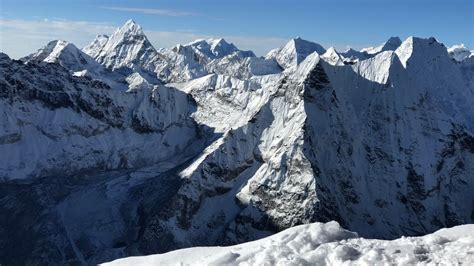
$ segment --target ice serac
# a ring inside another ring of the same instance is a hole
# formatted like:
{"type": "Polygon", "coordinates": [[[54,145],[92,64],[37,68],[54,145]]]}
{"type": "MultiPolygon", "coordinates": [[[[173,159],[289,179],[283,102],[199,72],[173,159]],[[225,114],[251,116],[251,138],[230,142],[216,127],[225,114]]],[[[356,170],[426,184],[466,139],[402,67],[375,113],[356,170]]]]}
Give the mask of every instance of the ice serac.
{"type": "Polygon", "coordinates": [[[108,68],[113,69],[118,69],[122,67],[131,67],[134,65],[141,67],[145,70],[153,72],[156,62],[160,60],[160,55],[151,44],[140,26],[132,20],[129,20],[120,28],[115,31],[107,40],[98,54],[94,56],[97,61],[108,68]]]}
{"type": "Polygon", "coordinates": [[[322,46],[316,43],[301,39],[298,37],[291,40],[284,46],[280,48],[272,50],[266,56],[267,59],[274,59],[285,69],[299,65],[310,53],[316,52],[321,55],[325,53],[326,51],[322,46]]]}

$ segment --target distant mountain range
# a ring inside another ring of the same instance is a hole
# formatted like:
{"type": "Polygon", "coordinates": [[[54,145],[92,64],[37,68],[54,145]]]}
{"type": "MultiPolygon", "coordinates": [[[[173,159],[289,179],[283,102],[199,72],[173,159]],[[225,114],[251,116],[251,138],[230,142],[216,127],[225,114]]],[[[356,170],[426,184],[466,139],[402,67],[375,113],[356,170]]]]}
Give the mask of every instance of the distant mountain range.
{"type": "Polygon", "coordinates": [[[127,256],[160,253],[184,247],[235,244],[262,238],[296,225],[336,220],[346,229],[358,232],[360,236],[392,239],[405,235],[423,235],[441,228],[474,222],[474,53],[462,45],[448,48],[434,38],[410,37],[403,41],[394,36],[380,46],[342,52],[297,38],[259,58],[251,51],[243,51],[222,39],[199,40],[167,49],[155,49],[139,25],[130,19],[110,36],[100,35],[89,45],[81,49],[66,41],[54,40],[38,51],[17,61],[0,52],[0,218],[0,265],[32,264],[94,264],[127,256]]]}

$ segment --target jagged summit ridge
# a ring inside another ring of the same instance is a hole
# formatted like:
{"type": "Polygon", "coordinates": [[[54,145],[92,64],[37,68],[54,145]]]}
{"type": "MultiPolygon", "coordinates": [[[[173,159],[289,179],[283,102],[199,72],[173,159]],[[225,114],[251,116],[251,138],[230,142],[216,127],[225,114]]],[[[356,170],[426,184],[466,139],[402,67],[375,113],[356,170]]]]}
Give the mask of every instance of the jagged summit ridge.
{"type": "Polygon", "coordinates": [[[210,59],[213,59],[225,57],[237,52],[241,53],[243,57],[254,57],[255,55],[250,51],[242,51],[237,48],[233,43],[229,43],[221,37],[217,39],[197,40],[190,43],[184,46],[192,47],[198,52],[210,59]]]}
{"type": "Polygon", "coordinates": [[[404,67],[406,67],[408,61],[419,60],[421,61],[418,63],[426,62],[432,60],[441,60],[446,61],[449,57],[446,47],[441,43],[437,41],[434,37],[426,38],[427,39],[410,36],[394,51],[398,56],[404,67]],[[438,57],[440,59],[435,59],[438,57]]]}
{"type": "Polygon", "coordinates": [[[8,265],[41,264],[96,264],[123,256],[158,253],[193,245],[227,245],[260,238],[296,224],[334,220],[363,236],[389,238],[427,233],[442,227],[472,222],[474,176],[473,56],[458,63],[450,57],[446,48],[434,39],[408,38],[394,51],[393,46],[373,54],[352,50],[347,54],[296,38],[264,58],[247,54],[225,40],[202,40],[168,49],[155,50],[137,23],[128,22],[109,37],[100,36],[85,50],[103,57],[93,56],[88,64],[78,66],[76,55],[88,56],[63,40],[51,43],[32,60],[25,63],[0,53],[0,177],[7,184],[0,189],[0,201],[9,203],[1,206],[0,241],[0,263],[8,265]]]}
{"type": "Polygon", "coordinates": [[[157,60],[158,53],[148,39],[140,26],[132,20],[128,20],[122,27],[117,29],[107,40],[100,51],[93,56],[98,62],[111,69],[117,69],[126,66],[130,67],[134,64],[138,64],[146,69],[153,71],[154,60],[157,60]]]}
{"type": "Polygon", "coordinates": [[[50,42],[45,46],[37,51],[37,52],[30,55],[21,59],[26,62],[32,61],[39,62],[43,61],[49,63],[57,63],[69,70],[69,71],[74,72],[85,70],[94,71],[100,71],[101,65],[92,58],[80,50],[73,44],[63,40],[55,40],[50,42]]]}
{"type": "Polygon", "coordinates": [[[97,35],[95,39],[88,45],[82,48],[82,51],[92,57],[95,57],[102,49],[107,42],[107,41],[109,38],[109,36],[101,34],[102,35],[97,35]]]}
{"type": "Polygon", "coordinates": [[[310,53],[316,52],[321,55],[325,53],[326,50],[320,45],[316,43],[301,39],[302,38],[298,37],[290,40],[287,44],[280,48],[270,51],[266,56],[267,59],[272,58],[276,60],[282,67],[286,69],[292,67],[294,67],[301,63],[310,53]]]}
{"type": "Polygon", "coordinates": [[[363,48],[361,51],[361,52],[369,54],[375,54],[381,52],[390,50],[393,51],[397,49],[402,43],[401,39],[398,37],[390,37],[388,40],[379,46],[375,47],[363,48]]]}

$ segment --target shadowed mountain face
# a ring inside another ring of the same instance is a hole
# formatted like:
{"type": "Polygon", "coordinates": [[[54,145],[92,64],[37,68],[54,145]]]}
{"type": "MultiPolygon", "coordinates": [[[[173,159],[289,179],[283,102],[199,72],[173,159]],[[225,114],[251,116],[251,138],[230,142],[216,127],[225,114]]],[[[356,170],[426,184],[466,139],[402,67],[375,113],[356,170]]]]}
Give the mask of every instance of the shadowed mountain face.
{"type": "Polygon", "coordinates": [[[109,37],[100,36],[82,51],[65,41],[55,41],[19,62],[0,53],[0,218],[0,222],[0,263],[6,265],[31,264],[94,264],[126,256],[160,253],[184,247],[233,244],[260,238],[298,224],[333,220],[364,237],[394,238],[403,235],[427,234],[439,228],[472,222],[474,218],[474,94],[471,57],[460,62],[453,60],[445,47],[434,39],[409,38],[403,42],[393,37],[384,45],[359,52],[341,53],[298,38],[261,59],[223,40],[203,40],[158,51],[149,43],[140,26],[131,21],[109,37]]]}

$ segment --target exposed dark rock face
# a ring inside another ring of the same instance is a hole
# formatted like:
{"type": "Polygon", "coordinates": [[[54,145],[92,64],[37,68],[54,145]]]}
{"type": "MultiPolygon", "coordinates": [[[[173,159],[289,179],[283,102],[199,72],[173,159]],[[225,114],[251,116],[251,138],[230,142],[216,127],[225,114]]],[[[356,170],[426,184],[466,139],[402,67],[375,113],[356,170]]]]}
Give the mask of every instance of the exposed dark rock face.
{"type": "Polygon", "coordinates": [[[442,45],[431,39],[410,38],[393,51],[389,49],[347,62],[326,60],[314,51],[320,46],[298,40],[266,60],[238,51],[211,59],[195,47],[176,47],[167,60],[151,46],[138,25],[130,21],[110,39],[89,48],[97,53],[94,57],[109,70],[107,78],[101,81],[86,75],[78,77],[66,62],[45,63],[40,60],[15,61],[0,53],[0,217],[7,217],[0,221],[0,264],[94,264],[125,256],[157,253],[198,245],[228,245],[257,239],[299,224],[333,220],[365,237],[393,238],[403,235],[426,234],[439,228],[473,222],[474,216],[474,90],[464,68],[450,59],[442,45]],[[266,74],[268,61],[275,60],[291,59],[283,73],[256,77],[248,69],[259,65],[266,74]],[[133,90],[120,90],[110,85],[122,82],[108,79],[116,75],[136,85],[133,90]],[[177,84],[146,83],[158,77],[181,81],[201,77],[190,82],[177,84]],[[296,42],[305,43],[304,56],[300,53],[296,42]],[[217,75],[218,71],[235,72],[232,77],[217,75]],[[165,62],[176,58],[172,66],[165,62]]]}

